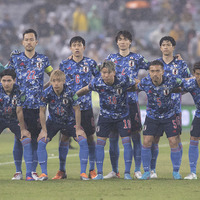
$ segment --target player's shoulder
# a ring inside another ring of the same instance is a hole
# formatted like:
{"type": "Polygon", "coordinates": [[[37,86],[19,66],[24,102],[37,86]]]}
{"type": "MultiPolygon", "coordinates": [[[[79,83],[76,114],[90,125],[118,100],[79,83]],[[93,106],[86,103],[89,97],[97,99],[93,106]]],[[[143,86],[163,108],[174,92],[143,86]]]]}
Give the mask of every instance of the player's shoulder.
{"type": "Polygon", "coordinates": [[[128,56],[130,57],[128,58],[136,59],[137,60],[143,58],[145,58],[140,54],[132,52],[130,52],[128,56]]]}
{"type": "Polygon", "coordinates": [[[175,57],[174,62],[177,66],[187,66],[187,65],[186,61],[183,60],[179,60],[177,57],[176,59],[175,57]]]}

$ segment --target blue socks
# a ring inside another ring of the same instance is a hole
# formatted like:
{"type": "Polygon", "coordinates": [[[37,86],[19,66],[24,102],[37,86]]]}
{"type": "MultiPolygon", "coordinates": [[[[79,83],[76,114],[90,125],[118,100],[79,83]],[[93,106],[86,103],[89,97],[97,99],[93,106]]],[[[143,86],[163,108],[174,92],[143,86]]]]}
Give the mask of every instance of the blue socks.
{"type": "Polygon", "coordinates": [[[178,148],[171,148],[171,159],[173,167],[173,172],[179,172],[180,167],[181,163],[182,155],[180,146],[176,147],[178,148]]]}
{"type": "Polygon", "coordinates": [[[133,146],[133,153],[135,164],[135,172],[138,171],[140,171],[141,163],[141,149],[142,147],[141,142],[140,133],[137,133],[132,136],[133,146]]]}
{"type": "Polygon", "coordinates": [[[130,175],[130,171],[132,162],[132,148],[131,141],[130,137],[126,137],[122,138],[122,143],[124,147],[124,155],[125,169],[125,173],[129,173],[130,175]]]}
{"type": "Polygon", "coordinates": [[[96,145],[94,140],[91,144],[88,144],[89,152],[89,156],[90,170],[91,171],[95,169],[95,157],[96,159],[95,154],[95,147],[96,145]]]}
{"type": "Polygon", "coordinates": [[[104,153],[104,149],[106,142],[107,141],[97,138],[96,151],[96,162],[98,174],[103,174],[103,169],[104,153]]]}
{"type": "Polygon", "coordinates": [[[112,167],[112,171],[116,172],[117,174],[118,172],[118,168],[119,152],[119,147],[118,143],[119,137],[111,137],[109,138],[110,144],[109,149],[110,159],[112,167]]]}
{"type": "Polygon", "coordinates": [[[151,163],[151,170],[155,170],[156,169],[156,165],[157,159],[159,152],[158,144],[153,143],[151,149],[152,156],[151,163]]]}
{"type": "Polygon", "coordinates": [[[14,140],[13,154],[15,166],[16,166],[16,172],[22,172],[21,168],[22,162],[23,149],[21,141],[15,137],[14,140]]]}
{"type": "Polygon", "coordinates": [[[196,168],[197,162],[199,155],[199,151],[198,147],[199,141],[190,140],[189,153],[189,157],[190,169],[191,173],[195,173],[196,175],[196,168]]]}
{"type": "Polygon", "coordinates": [[[151,154],[151,145],[150,147],[146,147],[142,146],[142,150],[141,155],[144,171],[145,172],[149,172],[150,170],[150,164],[152,155],[151,154]]]}
{"type": "Polygon", "coordinates": [[[63,142],[61,141],[59,145],[59,153],[60,167],[60,171],[61,171],[65,172],[66,158],[68,153],[69,147],[69,142],[63,142]]]}

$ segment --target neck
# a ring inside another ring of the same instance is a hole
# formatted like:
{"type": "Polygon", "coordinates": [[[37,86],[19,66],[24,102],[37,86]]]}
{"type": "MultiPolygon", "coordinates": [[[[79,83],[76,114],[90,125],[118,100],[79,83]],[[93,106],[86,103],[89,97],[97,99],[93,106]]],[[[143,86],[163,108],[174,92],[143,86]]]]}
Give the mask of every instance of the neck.
{"type": "Polygon", "coordinates": [[[25,51],[25,55],[29,58],[32,58],[35,54],[35,50],[31,51],[25,51]]]}
{"type": "Polygon", "coordinates": [[[73,60],[76,62],[80,62],[83,58],[83,56],[77,57],[73,56],[73,60]]]}
{"type": "Polygon", "coordinates": [[[130,49],[125,49],[127,50],[119,50],[119,54],[124,57],[128,55],[130,53],[130,49]]]}
{"type": "Polygon", "coordinates": [[[169,55],[164,55],[162,56],[163,60],[166,64],[168,64],[174,59],[173,54],[169,55]]]}

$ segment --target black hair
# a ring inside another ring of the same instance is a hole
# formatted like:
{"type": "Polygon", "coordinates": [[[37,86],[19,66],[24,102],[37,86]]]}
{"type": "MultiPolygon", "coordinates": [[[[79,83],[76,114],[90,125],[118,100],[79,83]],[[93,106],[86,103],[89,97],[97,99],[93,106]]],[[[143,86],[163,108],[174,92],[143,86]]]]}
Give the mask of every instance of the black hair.
{"type": "Polygon", "coordinates": [[[79,42],[83,44],[84,47],[85,45],[85,40],[80,36],[77,36],[73,37],[70,41],[70,48],[72,44],[72,43],[79,42]]]}
{"type": "Polygon", "coordinates": [[[161,38],[159,43],[160,45],[161,46],[164,40],[165,41],[170,41],[172,45],[172,46],[176,46],[176,42],[173,37],[169,36],[165,36],[161,38]]]}
{"type": "Polygon", "coordinates": [[[200,62],[196,62],[193,67],[193,72],[196,73],[194,72],[198,69],[200,69],[200,62]]]}
{"type": "Polygon", "coordinates": [[[156,65],[160,65],[164,70],[164,64],[159,60],[153,60],[155,61],[151,61],[149,67],[150,69],[150,66],[156,65]]]}
{"type": "Polygon", "coordinates": [[[131,43],[132,41],[132,35],[129,31],[125,30],[121,30],[123,31],[119,31],[117,34],[115,40],[116,42],[116,44],[121,35],[128,39],[128,41],[129,39],[131,43]]]}
{"type": "Polygon", "coordinates": [[[29,33],[33,33],[35,35],[36,41],[37,39],[37,32],[33,29],[28,29],[24,31],[23,35],[23,39],[24,39],[24,35],[29,33]]]}
{"type": "Polygon", "coordinates": [[[11,76],[13,80],[16,78],[16,74],[14,70],[12,69],[7,69],[3,70],[0,74],[0,78],[4,77],[5,76],[11,76]]]}

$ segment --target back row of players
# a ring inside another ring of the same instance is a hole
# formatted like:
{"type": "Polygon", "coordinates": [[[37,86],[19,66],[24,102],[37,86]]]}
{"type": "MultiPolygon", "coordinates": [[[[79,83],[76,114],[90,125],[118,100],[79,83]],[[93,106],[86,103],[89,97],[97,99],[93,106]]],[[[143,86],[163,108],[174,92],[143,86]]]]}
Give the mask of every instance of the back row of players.
{"type": "Polygon", "coordinates": [[[119,50],[118,54],[110,54],[104,62],[99,67],[94,60],[83,56],[85,48],[85,40],[79,36],[73,37],[70,41],[71,57],[61,62],[58,70],[53,70],[47,57],[36,52],[35,48],[38,42],[36,32],[30,28],[23,33],[23,44],[25,51],[21,53],[17,52],[13,53],[6,68],[1,74],[0,102],[1,110],[0,126],[1,132],[7,127],[16,135],[13,152],[16,170],[13,180],[22,180],[22,174],[21,165],[23,148],[26,167],[26,180],[48,180],[46,144],[60,131],[61,135],[59,146],[59,154],[60,166],[59,170],[53,179],[63,179],[67,177],[65,168],[69,145],[69,139],[72,135],[80,147],[80,178],[84,180],[120,177],[118,167],[119,150],[118,141],[120,134],[124,148],[124,156],[125,166],[124,179],[132,179],[130,173],[133,155],[135,163],[134,178],[141,179],[157,178],[156,170],[156,162],[158,154],[158,144],[160,136],[165,132],[167,136],[171,150],[171,159],[173,167],[173,179],[181,179],[179,172],[182,155],[182,146],[180,138],[181,130],[181,92],[190,92],[194,99],[197,109],[192,127],[189,154],[191,173],[184,179],[197,179],[196,166],[198,158],[199,124],[200,115],[198,102],[200,89],[200,62],[194,65],[194,78],[191,74],[185,62],[173,55],[176,44],[175,40],[168,36],[161,38],[160,43],[160,49],[162,53],[162,57],[150,63],[141,55],[130,52],[132,37],[129,31],[121,31],[117,33],[116,40],[119,50]],[[148,99],[146,120],[144,124],[143,139],[143,145],[141,145],[140,133],[142,128],[138,103],[137,91],[145,91],[148,99]],[[100,113],[96,129],[97,139],[96,145],[94,140],[95,126],[92,109],[91,91],[99,92],[100,99],[100,113]],[[112,166],[112,172],[103,177],[104,146],[108,137],[110,141],[110,158],[112,166]],[[44,71],[50,76],[51,85],[43,91],[44,71]],[[140,81],[136,78],[140,69],[149,70],[149,75],[140,81]],[[38,177],[36,170],[38,161],[41,167],[42,174],[38,177]],[[90,166],[89,171],[89,179],[86,173],[88,158],[90,166]],[[46,122],[46,108],[48,104],[49,114],[46,122]],[[141,159],[143,163],[144,175],[141,174],[141,159]],[[97,174],[95,170],[95,162],[97,166],[97,174]],[[131,139],[134,143],[132,148],[131,139]]]}

